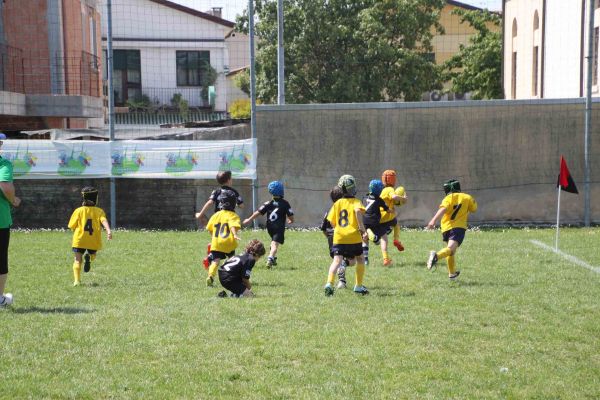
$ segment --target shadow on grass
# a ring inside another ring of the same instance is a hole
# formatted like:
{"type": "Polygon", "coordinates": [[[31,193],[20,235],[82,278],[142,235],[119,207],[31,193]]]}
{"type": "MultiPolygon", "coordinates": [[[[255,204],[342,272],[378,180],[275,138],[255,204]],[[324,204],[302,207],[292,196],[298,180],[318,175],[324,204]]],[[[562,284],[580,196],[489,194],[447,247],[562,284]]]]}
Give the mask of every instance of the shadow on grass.
{"type": "Polygon", "coordinates": [[[377,297],[415,297],[417,292],[411,291],[405,291],[401,289],[393,289],[382,287],[372,286],[374,287],[370,287],[370,295],[377,297]]]}
{"type": "Polygon", "coordinates": [[[96,312],[93,310],[80,308],[70,307],[61,307],[47,308],[37,307],[33,307],[23,308],[18,308],[12,309],[13,313],[18,314],[40,313],[41,314],[83,314],[87,313],[96,312]]]}

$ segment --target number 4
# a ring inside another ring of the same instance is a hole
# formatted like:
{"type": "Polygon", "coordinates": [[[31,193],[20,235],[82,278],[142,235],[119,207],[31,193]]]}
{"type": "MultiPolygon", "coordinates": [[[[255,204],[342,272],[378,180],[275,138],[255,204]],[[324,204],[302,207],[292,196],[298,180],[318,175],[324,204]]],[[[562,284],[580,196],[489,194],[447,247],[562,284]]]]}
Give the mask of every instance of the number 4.
{"type": "Polygon", "coordinates": [[[94,231],[92,223],[92,219],[87,219],[87,220],[84,226],[84,231],[89,232],[90,237],[92,235],[94,231]]]}

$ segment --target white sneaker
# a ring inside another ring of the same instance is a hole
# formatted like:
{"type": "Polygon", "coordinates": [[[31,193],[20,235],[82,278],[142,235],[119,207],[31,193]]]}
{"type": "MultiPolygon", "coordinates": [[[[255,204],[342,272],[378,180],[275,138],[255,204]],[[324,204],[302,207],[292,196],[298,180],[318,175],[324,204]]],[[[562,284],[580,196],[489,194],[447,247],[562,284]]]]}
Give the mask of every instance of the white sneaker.
{"type": "Polygon", "coordinates": [[[345,289],[347,286],[345,281],[340,280],[337,285],[337,289],[345,289]]]}
{"type": "Polygon", "coordinates": [[[7,293],[0,297],[0,308],[3,308],[11,305],[12,303],[13,305],[13,295],[9,293],[7,293]]]}

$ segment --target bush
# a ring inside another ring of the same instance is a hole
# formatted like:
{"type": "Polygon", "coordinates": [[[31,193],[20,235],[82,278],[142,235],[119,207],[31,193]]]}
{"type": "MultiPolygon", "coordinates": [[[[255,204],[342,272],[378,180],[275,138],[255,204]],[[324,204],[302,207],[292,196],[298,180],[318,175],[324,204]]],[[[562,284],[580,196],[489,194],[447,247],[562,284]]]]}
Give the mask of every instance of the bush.
{"type": "Polygon", "coordinates": [[[247,119],[251,117],[251,104],[249,99],[239,99],[232,102],[229,107],[229,113],[233,119],[247,119]]]}

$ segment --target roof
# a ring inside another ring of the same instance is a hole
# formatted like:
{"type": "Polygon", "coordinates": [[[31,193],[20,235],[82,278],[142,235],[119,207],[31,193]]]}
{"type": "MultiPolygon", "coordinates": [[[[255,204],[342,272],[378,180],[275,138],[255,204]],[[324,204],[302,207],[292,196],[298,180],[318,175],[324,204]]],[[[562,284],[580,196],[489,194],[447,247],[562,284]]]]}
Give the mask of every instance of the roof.
{"type": "Polygon", "coordinates": [[[166,0],[148,0],[150,1],[173,9],[201,18],[206,19],[219,24],[232,28],[235,26],[235,23],[210,14],[199,11],[176,3],[166,0]]]}
{"type": "Polygon", "coordinates": [[[239,73],[250,68],[250,66],[245,66],[229,71],[226,75],[227,77],[238,74],[239,73]]]}
{"type": "Polygon", "coordinates": [[[460,1],[450,0],[446,0],[446,2],[447,4],[462,8],[470,10],[482,10],[481,8],[467,4],[459,2],[460,1]]]}

